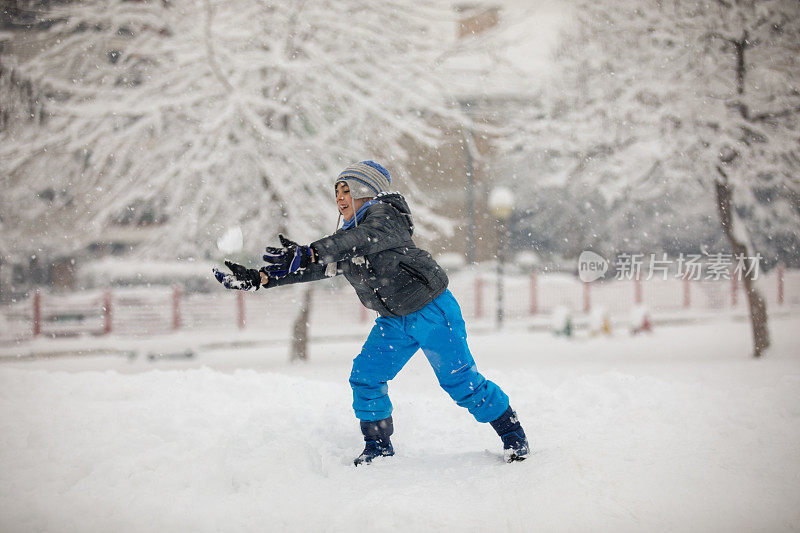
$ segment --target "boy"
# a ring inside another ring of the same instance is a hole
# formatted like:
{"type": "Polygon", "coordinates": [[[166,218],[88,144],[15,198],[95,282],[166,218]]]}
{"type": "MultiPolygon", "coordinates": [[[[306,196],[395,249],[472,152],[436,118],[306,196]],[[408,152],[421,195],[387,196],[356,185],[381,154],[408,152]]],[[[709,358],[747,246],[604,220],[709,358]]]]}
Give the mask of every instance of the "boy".
{"type": "Polygon", "coordinates": [[[416,351],[421,348],[436,374],[440,385],[459,405],[468,409],[478,422],[489,422],[503,440],[505,460],[509,462],[525,459],[529,452],[528,442],[505,393],[478,372],[467,345],[465,326],[458,303],[447,288],[448,278],[429,253],[416,247],[412,240],[413,224],[408,206],[401,194],[387,192],[391,179],[389,172],[374,161],[362,161],[346,168],[334,182],[338,211],[345,224],[333,234],[304,247],[279,235],[282,248],[268,247],[263,259],[270,264],[257,270],[225,261],[232,273],[227,275],[214,268],[215,277],[228,289],[249,290],[317,280],[340,274],[344,275],[365,307],[377,311],[379,315],[359,355],[354,359],[350,379],[353,395],[353,406],[366,442],[364,450],[354,461],[355,465],[369,463],[377,457],[395,455],[390,438],[393,432],[392,411],[387,384],[402,368],[416,351]]]}

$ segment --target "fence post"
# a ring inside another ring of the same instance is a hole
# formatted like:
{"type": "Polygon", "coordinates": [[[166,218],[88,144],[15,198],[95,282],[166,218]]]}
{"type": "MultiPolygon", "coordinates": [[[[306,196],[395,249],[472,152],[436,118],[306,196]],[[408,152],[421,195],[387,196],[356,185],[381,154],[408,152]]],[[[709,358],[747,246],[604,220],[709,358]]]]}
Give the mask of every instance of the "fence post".
{"type": "Polygon", "coordinates": [[[36,289],[34,293],[32,302],[33,306],[33,335],[37,336],[41,334],[41,297],[40,290],[36,289]]]}
{"type": "Polygon", "coordinates": [[[110,334],[113,328],[112,321],[113,316],[112,313],[112,295],[111,290],[108,286],[104,291],[103,298],[103,311],[104,319],[103,334],[110,334]]]}
{"type": "Polygon", "coordinates": [[[732,308],[736,308],[738,301],[738,278],[734,274],[731,278],[731,304],[732,308]]]}
{"type": "Polygon", "coordinates": [[[244,291],[236,291],[237,304],[237,308],[238,324],[239,329],[245,329],[246,325],[246,310],[244,296],[244,291]]]}
{"type": "Polygon", "coordinates": [[[474,287],[475,295],[475,318],[481,318],[483,315],[483,285],[484,283],[482,278],[478,275],[475,279],[474,287]]]}
{"type": "Polygon", "coordinates": [[[778,291],[777,299],[778,305],[784,305],[784,274],[785,268],[783,264],[779,264],[777,270],[777,293],[778,291]]]}
{"type": "Polygon", "coordinates": [[[172,311],[173,325],[172,323],[173,330],[178,330],[181,326],[181,306],[180,308],[182,294],[181,287],[177,285],[174,285],[172,295],[172,311]]]}
{"type": "Polygon", "coordinates": [[[687,277],[683,277],[683,305],[684,309],[690,308],[691,304],[691,292],[690,279],[687,277]]]}
{"type": "Polygon", "coordinates": [[[590,282],[583,282],[583,312],[586,313],[590,312],[591,308],[591,303],[590,282]]]}
{"type": "Polygon", "coordinates": [[[530,276],[530,304],[529,311],[531,315],[536,315],[538,312],[538,280],[537,273],[533,272],[530,276]]]}
{"type": "Polygon", "coordinates": [[[637,275],[634,280],[635,302],[636,305],[641,305],[643,300],[643,293],[642,282],[641,277],[637,275]]]}

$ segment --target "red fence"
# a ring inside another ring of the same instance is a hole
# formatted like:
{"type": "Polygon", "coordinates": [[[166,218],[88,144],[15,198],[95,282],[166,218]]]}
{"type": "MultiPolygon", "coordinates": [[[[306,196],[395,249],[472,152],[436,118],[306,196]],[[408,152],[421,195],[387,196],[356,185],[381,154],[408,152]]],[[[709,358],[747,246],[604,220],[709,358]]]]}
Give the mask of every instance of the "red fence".
{"type": "MultiPolygon", "coordinates": [[[[612,316],[628,313],[637,306],[645,306],[654,314],[669,312],[694,311],[745,310],[747,304],[743,284],[735,279],[706,280],[668,279],[580,282],[573,275],[559,274],[532,274],[528,277],[508,277],[504,282],[503,315],[511,320],[551,313],[558,307],[564,307],[574,314],[587,313],[600,307],[612,316]]],[[[459,297],[465,316],[475,318],[490,318],[496,315],[497,277],[493,274],[483,274],[476,278],[460,277],[451,280],[451,290],[459,297]]],[[[761,274],[756,282],[770,309],[783,306],[800,306],[800,271],[776,269],[765,275],[761,274]]]]}
{"type": "MultiPolygon", "coordinates": [[[[41,336],[103,335],[107,334],[134,335],[165,334],[180,330],[247,329],[285,332],[294,320],[293,302],[301,302],[301,286],[290,286],[259,292],[221,291],[208,294],[186,294],[178,287],[109,289],[65,294],[36,292],[28,299],[0,308],[0,342],[13,342],[41,336]]],[[[679,279],[581,282],[571,275],[535,273],[528,276],[504,276],[503,315],[511,321],[551,313],[561,306],[575,313],[586,313],[601,307],[611,316],[629,313],[638,305],[644,305],[654,314],[683,311],[744,310],[746,305],[742,284],[736,280],[692,281],[679,279]]],[[[376,315],[361,305],[350,287],[340,281],[316,284],[310,321],[314,326],[325,325],[335,328],[350,324],[369,324],[376,315]]],[[[489,273],[461,273],[451,277],[450,288],[461,304],[464,316],[471,319],[492,319],[497,313],[497,276],[489,273]]],[[[800,272],[777,269],[760,277],[758,283],[770,309],[785,306],[800,306],[800,272]]]]}

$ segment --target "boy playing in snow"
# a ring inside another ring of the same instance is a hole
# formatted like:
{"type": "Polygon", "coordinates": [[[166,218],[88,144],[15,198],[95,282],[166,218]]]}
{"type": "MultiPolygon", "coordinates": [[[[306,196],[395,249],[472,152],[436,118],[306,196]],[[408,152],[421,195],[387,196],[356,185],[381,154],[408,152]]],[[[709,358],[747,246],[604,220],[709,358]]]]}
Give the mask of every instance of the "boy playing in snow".
{"type": "Polygon", "coordinates": [[[257,270],[226,261],[232,273],[226,274],[214,268],[215,277],[228,289],[253,290],[322,279],[342,273],[355,290],[363,305],[380,314],[359,355],[354,359],[350,380],[353,393],[353,406],[366,442],[364,450],[355,460],[354,464],[370,463],[375,457],[395,455],[390,438],[393,432],[392,405],[388,396],[388,384],[420,347],[433,368],[440,385],[459,405],[468,409],[478,422],[489,422],[502,439],[507,462],[524,459],[529,452],[528,442],[505,393],[479,373],[467,345],[465,326],[458,303],[447,288],[448,278],[429,253],[416,247],[412,239],[413,225],[408,205],[401,194],[387,192],[391,179],[389,172],[374,161],[362,161],[346,168],[335,180],[335,197],[344,225],[332,235],[302,247],[280,235],[281,248],[268,247],[263,259],[270,264],[257,270]]]}

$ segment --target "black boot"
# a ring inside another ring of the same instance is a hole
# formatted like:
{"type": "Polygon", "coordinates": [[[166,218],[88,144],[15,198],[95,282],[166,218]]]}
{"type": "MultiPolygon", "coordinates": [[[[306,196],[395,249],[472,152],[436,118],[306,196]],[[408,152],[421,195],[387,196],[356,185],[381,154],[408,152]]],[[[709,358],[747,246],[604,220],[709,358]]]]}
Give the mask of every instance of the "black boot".
{"type": "Polygon", "coordinates": [[[366,444],[363,452],[354,460],[354,464],[357,466],[363,463],[369,464],[374,458],[382,456],[391,456],[395,454],[389,437],[393,434],[393,425],[391,416],[378,421],[360,421],[361,428],[366,444]]]}
{"type": "Polygon", "coordinates": [[[525,459],[529,453],[529,446],[524,432],[517,418],[515,411],[509,406],[505,413],[490,423],[501,438],[504,446],[504,457],[507,462],[520,461],[525,459]]]}

